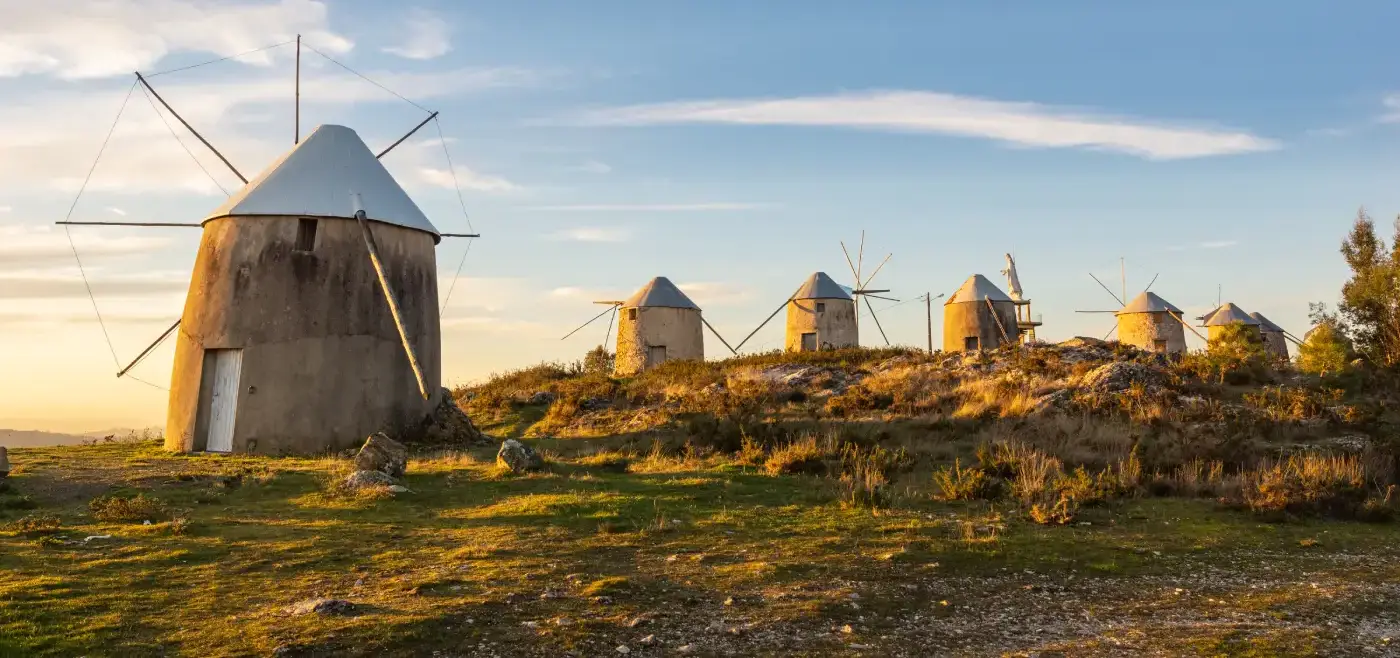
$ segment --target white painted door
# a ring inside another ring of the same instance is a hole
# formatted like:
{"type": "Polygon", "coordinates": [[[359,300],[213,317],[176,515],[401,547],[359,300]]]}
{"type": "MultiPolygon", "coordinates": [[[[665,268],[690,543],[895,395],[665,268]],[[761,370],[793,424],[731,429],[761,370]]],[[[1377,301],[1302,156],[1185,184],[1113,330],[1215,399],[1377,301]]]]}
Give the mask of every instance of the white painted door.
{"type": "Polygon", "coordinates": [[[208,430],[206,441],[206,450],[210,452],[232,452],[241,369],[241,349],[221,349],[214,350],[213,369],[213,383],[209,407],[208,430]]]}

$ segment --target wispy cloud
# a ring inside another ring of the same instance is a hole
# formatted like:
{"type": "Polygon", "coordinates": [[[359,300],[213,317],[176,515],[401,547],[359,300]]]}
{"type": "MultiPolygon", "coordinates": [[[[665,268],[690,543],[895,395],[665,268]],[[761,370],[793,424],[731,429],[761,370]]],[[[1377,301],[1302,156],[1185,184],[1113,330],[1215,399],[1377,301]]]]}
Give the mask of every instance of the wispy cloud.
{"type": "Polygon", "coordinates": [[[1383,97],[1381,102],[1384,109],[1384,113],[1377,120],[1383,123],[1393,123],[1400,122],[1400,93],[1391,93],[1383,97]]]}
{"type": "Polygon", "coordinates": [[[575,204],[532,206],[524,207],[523,210],[559,212],[688,212],[761,210],[778,207],[774,204],[760,203],[705,202],[705,203],[656,204],[575,204]]]}
{"type": "Polygon", "coordinates": [[[58,299],[87,297],[89,283],[94,294],[108,300],[112,298],[129,298],[185,292],[189,285],[188,273],[158,272],[129,275],[90,276],[87,285],[75,272],[71,275],[57,276],[50,272],[29,274],[0,274],[0,299],[58,299]]]}
{"type": "Polygon", "coordinates": [[[424,182],[431,185],[447,189],[452,189],[459,184],[462,189],[491,193],[511,192],[521,190],[520,186],[502,177],[481,173],[462,166],[457,166],[452,170],[429,167],[421,167],[417,169],[417,175],[424,182]]]}
{"type": "Polygon", "coordinates": [[[441,57],[452,50],[451,39],[451,26],[444,20],[432,12],[416,8],[410,10],[401,30],[402,37],[400,45],[382,48],[384,52],[410,59],[425,60],[441,57]]]}
{"type": "MultiPolygon", "coordinates": [[[[195,52],[227,57],[273,43],[292,39],[299,33],[324,52],[341,53],[351,50],[353,42],[329,29],[326,3],[315,0],[282,0],[275,2],[236,0],[216,3],[198,0],[46,0],[42,2],[6,2],[0,28],[0,77],[39,74],[75,79],[122,75],[151,67],[173,52],[195,52]]],[[[266,65],[272,62],[272,51],[239,58],[245,63],[266,65]]]]}
{"type": "Polygon", "coordinates": [[[691,282],[676,285],[700,307],[737,304],[749,301],[753,298],[753,291],[747,287],[739,284],[723,282],[691,282]]]}
{"type": "Polygon", "coordinates": [[[923,91],[874,91],[831,95],[760,99],[725,99],[630,105],[587,112],[576,118],[585,125],[732,124],[841,127],[895,132],[939,134],[983,138],[1026,147],[1053,148],[1078,148],[1125,153],[1149,159],[1166,160],[1266,151],[1281,148],[1280,142],[1238,130],[1187,126],[1165,121],[1117,116],[1029,102],[1011,102],[923,91]]]}
{"type": "Polygon", "coordinates": [[[573,168],[574,170],[586,173],[601,175],[610,173],[614,170],[610,165],[596,160],[589,160],[573,168]]]}
{"type": "Polygon", "coordinates": [[[565,240],[581,242],[624,242],[630,240],[632,235],[629,229],[615,227],[577,227],[552,233],[549,237],[556,240],[565,240]]]}
{"type": "MultiPolygon", "coordinates": [[[[74,264],[73,252],[64,233],[47,226],[20,225],[0,227],[0,272],[37,268],[64,267],[74,264]]],[[[172,243],[170,238],[148,236],[101,237],[85,232],[74,232],[72,236],[74,244],[89,265],[111,258],[152,253],[172,243]]]]}
{"type": "Polygon", "coordinates": [[[1195,249],[1220,249],[1232,247],[1239,243],[1235,240],[1215,240],[1213,241],[1205,241],[1188,245],[1179,245],[1167,247],[1168,251],[1183,251],[1195,249]]]}

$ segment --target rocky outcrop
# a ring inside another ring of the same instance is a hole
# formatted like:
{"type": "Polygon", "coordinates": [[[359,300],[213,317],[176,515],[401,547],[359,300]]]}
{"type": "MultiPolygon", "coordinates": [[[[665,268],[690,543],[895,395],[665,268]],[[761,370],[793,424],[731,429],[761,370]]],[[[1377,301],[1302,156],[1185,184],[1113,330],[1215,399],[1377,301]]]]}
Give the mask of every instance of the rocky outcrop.
{"type": "Polygon", "coordinates": [[[1129,390],[1135,385],[1143,385],[1150,393],[1160,390],[1168,384],[1168,375],[1159,368],[1150,365],[1128,361],[1113,361],[1098,367],[1086,374],[1081,383],[1082,388],[1097,393],[1117,393],[1129,390]]]}
{"type": "Polygon", "coordinates": [[[497,463],[515,473],[523,473],[540,470],[545,462],[540,454],[531,447],[515,439],[508,439],[503,442],[497,455],[497,463]]]}
{"type": "Polygon", "coordinates": [[[407,448],[402,444],[390,438],[383,433],[376,433],[368,438],[354,459],[354,463],[356,471],[376,471],[396,480],[403,477],[407,466],[407,448]]]}
{"type": "Polygon", "coordinates": [[[421,434],[421,443],[432,445],[449,446],[487,445],[491,440],[477,429],[468,416],[457,404],[451,391],[445,388],[440,391],[439,402],[427,420],[427,424],[421,434]]]}

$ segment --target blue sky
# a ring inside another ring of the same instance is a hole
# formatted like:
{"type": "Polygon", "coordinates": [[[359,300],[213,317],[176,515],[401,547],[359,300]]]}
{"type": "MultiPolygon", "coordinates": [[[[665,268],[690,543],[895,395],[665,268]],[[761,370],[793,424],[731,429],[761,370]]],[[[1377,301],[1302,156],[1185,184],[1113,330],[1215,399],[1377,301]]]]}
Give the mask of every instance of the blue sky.
{"type": "MultiPolygon", "coordinates": [[[[1042,338],[1105,334],[1112,321],[1073,311],[1111,308],[1114,302],[1087,275],[1091,271],[1117,289],[1119,258],[1126,258],[1130,297],[1160,274],[1152,289],[1192,313],[1214,306],[1218,284],[1226,298],[1302,334],[1309,301],[1332,301],[1346,274],[1336,248],[1361,204],[1383,224],[1400,212],[1396,189],[1400,88],[1385,48],[1400,7],[1392,3],[1188,2],[1146,7],[1143,3],[641,2],[381,3],[312,1],[62,0],[9,5],[0,32],[0,172],[0,363],[27,376],[0,383],[0,426],[73,430],[163,423],[164,391],[113,377],[115,367],[63,236],[49,225],[63,217],[137,70],[153,73],[303,36],[307,43],[441,114],[441,121],[474,228],[482,232],[444,314],[444,372],[450,383],[548,359],[572,359],[602,339],[603,323],[563,343],[557,338],[596,312],[591,300],[624,296],[657,274],[683,285],[732,343],[748,333],[814,269],[851,283],[838,240],[854,248],[865,230],[867,262],[895,254],[875,283],[900,299],[950,292],[974,272],[1001,283],[1002,254],[1015,251],[1024,289],[1045,321],[1042,338]]],[[[291,144],[291,49],[284,46],[258,55],[152,78],[152,84],[250,177],[291,144]]],[[[113,228],[73,230],[120,362],[131,358],[180,314],[198,231],[113,228]]],[[[223,199],[138,91],[132,98],[73,218],[195,222],[223,199]]],[[[307,51],[304,55],[303,133],[326,121],[350,124],[374,147],[390,143],[425,115],[307,51]]],[[[384,160],[442,231],[467,229],[432,124],[384,160]]],[[[903,304],[880,315],[892,342],[923,344],[923,305],[903,304]]],[[[168,384],[171,350],[165,345],[135,372],[158,387],[168,384]]],[[[229,191],[238,182],[186,134],[178,133],[203,166],[229,191]]],[[[466,243],[446,240],[438,251],[445,294],[466,243]]],[[[752,340],[758,350],[781,345],[776,322],[752,340]]],[[[864,344],[883,342],[868,324],[864,344]]]]}

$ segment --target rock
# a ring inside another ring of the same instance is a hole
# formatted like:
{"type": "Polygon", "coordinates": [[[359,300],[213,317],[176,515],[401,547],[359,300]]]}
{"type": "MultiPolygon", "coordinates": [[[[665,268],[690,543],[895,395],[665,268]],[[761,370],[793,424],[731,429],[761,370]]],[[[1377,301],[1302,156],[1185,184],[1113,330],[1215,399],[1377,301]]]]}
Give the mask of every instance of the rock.
{"type": "Polygon", "coordinates": [[[1150,391],[1159,390],[1167,385],[1167,375],[1161,369],[1140,363],[1125,361],[1114,361],[1098,367],[1086,374],[1081,382],[1084,387],[1097,393],[1116,393],[1128,390],[1136,384],[1141,384],[1150,391]]]}
{"type": "Polygon", "coordinates": [[[381,471],[361,470],[354,472],[345,479],[345,487],[353,490],[357,490],[362,488],[378,486],[390,486],[396,484],[395,480],[381,471]]]}
{"type": "Polygon", "coordinates": [[[407,493],[411,491],[409,488],[401,485],[390,485],[388,488],[389,491],[396,494],[401,493],[407,493]]]}
{"type": "Polygon", "coordinates": [[[547,405],[552,403],[558,398],[554,393],[547,391],[536,391],[521,402],[526,405],[547,405]]]}
{"type": "Polygon", "coordinates": [[[0,446],[0,479],[7,477],[11,469],[11,466],[7,455],[7,451],[4,446],[0,446]]]}
{"type": "Polygon", "coordinates": [[[645,645],[650,645],[655,644],[656,638],[654,634],[652,634],[644,637],[639,640],[639,643],[645,645]]]}
{"type": "Polygon", "coordinates": [[[490,439],[484,435],[476,428],[467,415],[457,404],[450,389],[442,388],[439,394],[439,402],[430,415],[421,434],[421,441],[426,444],[452,446],[484,445],[489,443],[490,439]]]}
{"type": "Polygon", "coordinates": [[[1072,392],[1068,389],[1059,389],[1046,394],[1039,397],[1034,400],[1030,413],[1033,415],[1047,413],[1053,411],[1066,409],[1070,404],[1073,398],[1072,392]]]}
{"type": "Polygon", "coordinates": [[[345,600],[325,598],[317,598],[303,601],[287,608],[286,613],[297,616],[309,614],[332,615],[346,615],[353,614],[358,607],[354,604],[345,600]]]}
{"type": "Polygon", "coordinates": [[[620,654],[629,654],[631,650],[625,645],[620,645],[616,648],[616,652],[620,654]]]}
{"type": "Polygon", "coordinates": [[[539,470],[543,467],[543,459],[537,451],[517,439],[508,439],[501,444],[497,457],[497,463],[515,473],[522,473],[539,470]]]}
{"type": "Polygon", "coordinates": [[[368,438],[354,459],[356,471],[375,471],[380,472],[392,479],[403,478],[407,463],[407,448],[402,444],[390,438],[382,432],[373,435],[368,438]]]}

